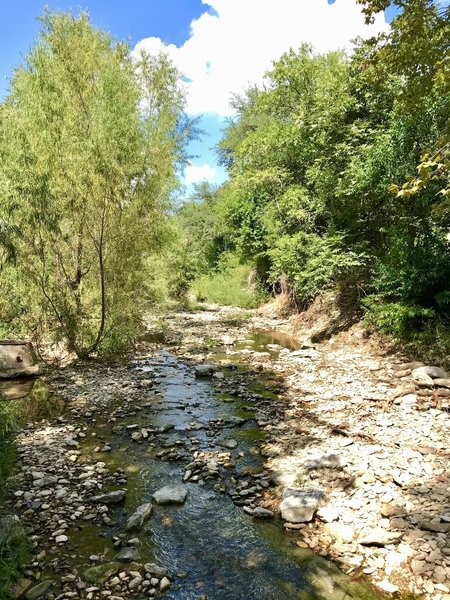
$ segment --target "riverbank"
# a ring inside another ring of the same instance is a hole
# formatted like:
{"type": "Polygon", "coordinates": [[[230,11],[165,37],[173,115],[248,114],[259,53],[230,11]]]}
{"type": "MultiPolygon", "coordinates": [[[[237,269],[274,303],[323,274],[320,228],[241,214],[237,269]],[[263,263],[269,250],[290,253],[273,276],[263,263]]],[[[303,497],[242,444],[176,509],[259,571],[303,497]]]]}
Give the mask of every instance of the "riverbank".
{"type": "Polygon", "coordinates": [[[28,531],[36,553],[21,585],[35,591],[29,597],[59,598],[150,597],[164,593],[170,598],[243,598],[245,582],[251,581],[246,598],[350,598],[381,598],[362,583],[365,576],[388,594],[411,592],[440,600],[449,600],[448,437],[448,395],[443,387],[416,385],[401,356],[391,354],[363,338],[358,328],[317,345],[275,333],[287,324],[253,312],[219,309],[175,314],[151,325],[148,337],[138,346],[133,362],[120,365],[80,364],[54,372],[48,379],[50,413],[35,414],[18,438],[19,474],[14,483],[14,507],[28,531]],[[320,490],[321,499],[307,523],[277,521],[284,488],[320,490]],[[184,505],[157,506],[152,494],[169,483],[179,486],[189,494],[184,505]],[[127,522],[137,509],[152,501],[154,513],[134,531],[127,531],[127,522]],[[351,577],[342,579],[328,563],[313,562],[317,555],[333,557],[351,577]],[[227,557],[223,566],[217,566],[217,556],[227,557]],[[94,499],[115,490],[125,493],[94,499]],[[301,563],[315,566],[302,572],[301,563]],[[274,330],[274,334],[257,334],[261,330],[274,330]],[[277,539],[275,548],[266,544],[277,539]]]}
{"type": "MultiPolygon", "coordinates": [[[[298,531],[300,545],[332,557],[350,572],[361,569],[381,588],[391,593],[410,593],[437,600],[450,600],[450,525],[449,420],[450,380],[437,371],[433,380],[412,372],[422,365],[407,363],[407,358],[385,346],[378,340],[368,340],[360,327],[356,325],[348,331],[316,345],[308,341],[302,331],[297,338],[300,347],[296,350],[283,349],[283,338],[267,352],[245,349],[246,361],[258,369],[272,371],[284,383],[283,406],[270,410],[264,406],[256,409],[259,425],[268,435],[261,448],[269,470],[280,484],[272,506],[276,509],[281,498],[281,490],[286,487],[319,487],[325,492],[327,501],[310,524],[285,524],[298,531]]],[[[254,314],[250,324],[257,329],[290,332],[286,321],[254,314]]],[[[227,335],[222,325],[211,326],[209,336],[227,335]]],[[[202,327],[192,326],[186,339],[199,338],[202,327]]]]}

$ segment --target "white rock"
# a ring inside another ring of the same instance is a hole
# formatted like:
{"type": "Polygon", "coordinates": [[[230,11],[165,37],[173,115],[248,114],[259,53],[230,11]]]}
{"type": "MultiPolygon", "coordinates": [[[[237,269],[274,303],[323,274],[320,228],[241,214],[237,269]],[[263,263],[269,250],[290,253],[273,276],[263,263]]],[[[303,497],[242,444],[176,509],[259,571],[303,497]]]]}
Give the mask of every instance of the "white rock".
{"type": "Polygon", "coordinates": [[[297,523],[308,522],[312,520],[314,515],[324,498],[324,492],[318,489],[312,488],[299,489],[295,488],[286,488],[283,493],[280,509],[281,515],[284,520],[293,523],[297,523]]]}
{"type": "Polygon", "coordinates": [[[156,491],[152,496],[153,500],[158,504],[182,504],[185,502],[188,492],[188,491],[185,487],[177,485],[170,485],[162,488],[156,491]]]}

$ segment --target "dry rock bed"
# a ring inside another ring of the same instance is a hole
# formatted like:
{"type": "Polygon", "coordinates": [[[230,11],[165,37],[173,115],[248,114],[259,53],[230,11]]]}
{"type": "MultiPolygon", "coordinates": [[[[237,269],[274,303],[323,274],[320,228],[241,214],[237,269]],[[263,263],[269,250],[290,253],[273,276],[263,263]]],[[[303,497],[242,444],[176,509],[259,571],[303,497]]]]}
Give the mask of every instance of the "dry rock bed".
{"type": "Polygon", "coordinates": [[[217,392],[242,401],[242,418],[190,422],[180,437],[172,438],[173,425],[155,426],[148,417],[149,407],[158,403],[158,377],[164,377],[156,361],[149,372],[135,368],[140,360],[153,361],[158,344],[142,341],[131,364],[107,366],[98,363],[75,365],[47,376],[52,390],[65,400],[67,408],[61,416],[28,424],[18,438],[19,472],[14,482],[12,506],[27,530],[34,549],[33,559],[16,591],[16,597],[57,599],[84,598],[88,600],[155,597],[168,592],[187,575],[150,558],[144,535],[159,504],[186,502],[186,483],[208,485],[216,494],[226,494],[253,519],[276,519],[278,514],[298,546],[335,559],[347,573],[364,574],[388,595],[402,598],[407,594],[428,599],[450,600],[450,475],[448,463],[450,380],[446,372],[432,365],[410,364],[401,355],[389,354],[365,339],[358,327],[316,345],[277,334],[287,323],[240,310],[218,308],[172,315],[154,325],[155,331],[163,326],[164,342],[189,375],[208,380],[217,392]],[[108,459],[120,445],[153,454],[158,460],[182,465],[183,475],[168,489],[154,489],[151,499],[138,504],[131,497],[135,474],[108,459]],[[258,428],[252,445],[265,470],[254,472],[238,467],[246,459],[236,439],[236,429],[247,421],[247,413],[258,428]],[[86,537],[97,538],[96,551],[86,556],[86,537]],[[267,337],[257,331],[274,331],[267,337]],[[106,538],[109,551],[102,550],[106,538]]]}
{"type": "MultiPolygon", "coordinates": [[[[368,342],[359,326],[319,344],[300,342],[297,350],[285,349],[283,342],[270,344],[262,351],[248,347],[237,351],[232,342],[246,337],[250,326],[259,330],[290,331],[286,322],[257,315],[233,332],[224,329],[225,315],[216,316],[205,314],[202,319],[209,324],[210,337],[221,339],[228,344],[227,356],[233,361],[236,353],[257,369],[273,372],[286,390],[277,397],[283,402],[255,404],[258,424],[268,435],[261,445],[261,453],[267,459],[266,466],[278,485],[272,497],[263,506],[282,513],[285,528],[298,531],[298,544],[334,558],[348,572],[361,570],[386,592],[401,596],[406,594],[436,600],[450,600],[450,412],[450,376],[441,368],[416,362],[411,364],[406,357],[386,351],[377,344],[368,342]]],[[[206,337],[198,318],[191,319],[185,315],[185,341],[206,337]]]]}

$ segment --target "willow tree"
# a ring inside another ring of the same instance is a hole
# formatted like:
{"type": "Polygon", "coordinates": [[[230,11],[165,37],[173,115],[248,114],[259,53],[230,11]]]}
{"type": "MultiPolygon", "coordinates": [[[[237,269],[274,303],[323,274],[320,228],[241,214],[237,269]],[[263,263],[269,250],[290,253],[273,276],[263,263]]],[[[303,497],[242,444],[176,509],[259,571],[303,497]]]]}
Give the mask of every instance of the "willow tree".
{"type": "Polygon", "coordinates": [[[177,84],[178,74],[165,55],[130,58],[128,48],[92,26],[87,14],[44,13],[39,39],[27,59],[26,65],[15,72],[1,116],[0,218],[11,230],[21,232],[13,241],[17,257],[15,277],[31,290],[40,307],[40,317],[49,324],[58,338],[67,340],[69,348],[81,356],[101,350],[113,350],[125,343],[135,331],[141,315],[142,259],[153,242],[155,229],[165,201],[175,182],[175,167],[183,146],[178,125],[184,100],[177,84]]]}

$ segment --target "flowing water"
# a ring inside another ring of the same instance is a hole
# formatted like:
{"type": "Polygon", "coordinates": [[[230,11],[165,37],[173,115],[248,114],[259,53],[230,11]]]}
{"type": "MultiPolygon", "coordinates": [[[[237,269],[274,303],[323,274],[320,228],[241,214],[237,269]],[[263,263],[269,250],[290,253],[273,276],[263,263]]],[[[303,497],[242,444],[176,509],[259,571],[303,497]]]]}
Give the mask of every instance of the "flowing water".
{"type": "MultiPolygon", "coordinates": [[[[156,506],[146,528],[137,534],[141,542],[140,552],[143,562],[156,561],[171,570],[173,585],[164,597],[179,600],[364,600],[374,600],[384,597],[363,581],[343,574],[333,563],[297,546],[298,534],[285,532],[278,518],[268,521],[255,520],[233,503],[228,494],[213,490],[213,483],[184,483],[188,490],[187,500],[183,506],[156,506]]],[[[265,471],[258,445],[264,434],[257,426],[251,406],[230,394],[217,392],[209,379],[195,379],[193,368],[163,348],[154,356],[133,362],[135,369],[147,372],[155,381],[152,398],[138,414],[121,418],[121,425],[136,424],[168,431],[159,435],[157,445],[132,443],[126,430],[113,436],[110,419],[99,417],[80,448],[85,461],[100,460],[94,449],[99,442],[89,434],[95,431],[97,437],[110,443],[113,451],[101,455],[101,459],[111,468],[122,467],[128,475],[127,498],[124,506],[116,509],[114,523],[107,527],[85,524],[74,527],[67,533],[77,550],[72,559],[76,567],[86,565],[91,554],[102,554],[106,560],[112,560],[116,552],[112,544],[113,536],[123,533],[125,520],[138,505],[151,500],[152,493],[166,484],[181,484],[187,462],[192,460],[190,452],[193,443],[199,451],[218,453],[225,451],[220,442],[232,438],[238,442],[237,448],[230,451],[236,466],[226,477],[230,480],[265,471]],[[159,449],[173,445],[186,454],[186,460],[166,461],[157,456],[159,449]],[[222,419],[222,427],[210,428],[210,421],[222,419]]],[[[14,401],[25,405],[24,420],[33,420],[53,415],[62,409],[60,400],[47,392],[47,403],[43,399],[46,393],[44,384],[38,381],[32,390],[26,390],[15,381],[16,390],[3,388],[4,396],[20,398],[14,401]]],[[[257,335],[250,341],[261,351],[275,342],[279,344],[284,341],[271,336],[257,335]]],[[[275,399],[275,394],[267,391],[267,381],[262,374],[259,392],[275,399]]]]}

